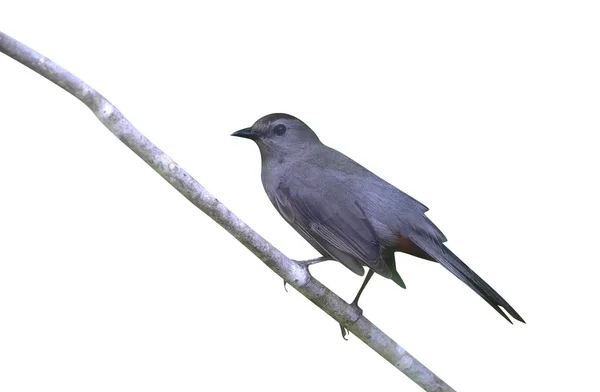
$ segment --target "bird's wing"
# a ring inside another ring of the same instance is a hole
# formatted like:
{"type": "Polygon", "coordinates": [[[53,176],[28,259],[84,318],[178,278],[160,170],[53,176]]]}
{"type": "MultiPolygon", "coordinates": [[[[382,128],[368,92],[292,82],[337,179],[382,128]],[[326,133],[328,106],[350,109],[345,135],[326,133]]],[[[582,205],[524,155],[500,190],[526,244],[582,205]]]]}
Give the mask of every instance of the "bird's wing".
{"type": "Polygon", "coordinates": [[[381,257],[381,249],[379,240],[372,226],[358,202],[347,195],[343,198],[337,198],[322,191],[302,184],[295,184],[288,181],[279,185],[275,193],[274,204],[284,218],[293,226],[316,242],[334,258],[359,275],[364,275],[363,263],[382,275],[391,277],[391,272],[381,257]]]}

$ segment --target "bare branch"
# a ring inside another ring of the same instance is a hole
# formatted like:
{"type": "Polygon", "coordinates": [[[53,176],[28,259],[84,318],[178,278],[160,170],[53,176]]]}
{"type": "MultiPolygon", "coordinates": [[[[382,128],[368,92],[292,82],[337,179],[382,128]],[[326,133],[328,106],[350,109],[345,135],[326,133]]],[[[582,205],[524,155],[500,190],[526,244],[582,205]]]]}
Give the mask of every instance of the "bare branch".
{"type": "Polygon", "coordinates": [[[166,154],[153,144],[143,135],[105,98],[89,86],[69,72],[40,54],[8,36],[0,32],[0,51],[48,79],[79,99],[89,108],[108,129],[191,202],[223,227],[281,277],[352,333],[425,390],[439,392],[454,391],[449,386],[362,315],[308,273],[307,267],[288,258],[243,222],[221,203],[166,154]]]}

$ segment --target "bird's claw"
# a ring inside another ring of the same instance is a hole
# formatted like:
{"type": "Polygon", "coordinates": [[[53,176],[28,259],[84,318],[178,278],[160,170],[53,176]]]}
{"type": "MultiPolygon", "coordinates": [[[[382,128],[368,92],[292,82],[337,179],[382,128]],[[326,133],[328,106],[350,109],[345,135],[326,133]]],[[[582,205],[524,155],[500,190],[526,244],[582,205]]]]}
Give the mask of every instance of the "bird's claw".
{"type": "MultiPolygon", "coordinates": [[[[348,341],[348,340],[347,336],[351,333],[350,332],[346,327],[341,324],[339,324],[340,326],[342,337],[344,340],[348,341]]],[[[356,301],[354,301],[349,305],[352,307],[357,311],[358,317],[362,317],[363,311],[358,305],[356,301]]]]}
{"type": "Polygon", "coordinates": [[[349,333],[349,332],[346,327],[344,327],[341,323],[340,326],[342,337],[344,340],[348,341],[348,338],[346,337],[349,333]]]}
{"type": "MultiPolygon", "coordinates": [[[[321,256],[316,258],[305,260],[292,260],[299,264],[306,267],[315,264],[325,261],[331,260],[331,259],[324,256],[321,256]]],[[[287,283],[284,279],[284,288],[286,292],[288,292],[287,287],[286,289],[287,283]]]]}

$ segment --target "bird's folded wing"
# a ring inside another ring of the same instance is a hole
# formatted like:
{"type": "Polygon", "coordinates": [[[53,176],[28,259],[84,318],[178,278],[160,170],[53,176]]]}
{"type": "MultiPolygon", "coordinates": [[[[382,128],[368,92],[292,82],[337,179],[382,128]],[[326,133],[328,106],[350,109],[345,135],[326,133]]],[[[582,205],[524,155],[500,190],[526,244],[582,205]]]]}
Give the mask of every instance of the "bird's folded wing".
{"type": "Polygon", "coordinates": [[[379,241],[372,226],[366,217],[363,210],[358,203],[347,196],[339,199],[330,197],[323,193],[310,188],[300,186],[291,188],[282,184],[277,188],[275,200],[277,208],[286,220],[320,245],[332,256],[354,272],[360,275],[364,275],[363,263],[383,275],[391,274],[381,256],[381,249],[379,241]]]}

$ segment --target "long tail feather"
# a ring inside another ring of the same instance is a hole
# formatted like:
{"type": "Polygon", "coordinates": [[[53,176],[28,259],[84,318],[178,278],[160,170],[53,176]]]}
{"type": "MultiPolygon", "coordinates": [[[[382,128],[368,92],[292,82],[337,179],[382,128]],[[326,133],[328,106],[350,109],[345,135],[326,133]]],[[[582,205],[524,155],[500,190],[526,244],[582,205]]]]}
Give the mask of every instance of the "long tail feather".
{"type": "Polygon", "coordinates": [[[518,321],[525,322],[521,316],[489,285],[463,262],[449,249],[443,244],[419,235],[409,236],[413,242],[467,285],[478,294],[491,306],[508,321],[512,324],[511,320],[500,307],[502,307],[511,316],[518,321]]]}

